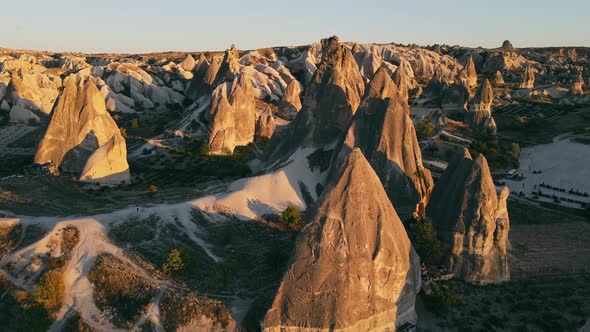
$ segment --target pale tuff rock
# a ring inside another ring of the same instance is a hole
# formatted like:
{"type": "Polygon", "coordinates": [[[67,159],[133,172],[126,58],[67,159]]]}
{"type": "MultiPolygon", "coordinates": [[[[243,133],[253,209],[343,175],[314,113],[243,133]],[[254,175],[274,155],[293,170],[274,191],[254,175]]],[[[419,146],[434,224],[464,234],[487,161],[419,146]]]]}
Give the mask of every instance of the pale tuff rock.
{"type": "Polygon", "coordinates": [[[309,126],[313,128],[313,142],[322,144],[333,141],[342,133],[346,131],[350,122],[360,103],[365,89],[364,83],[355,61],[349,49],[339,43],[338,38],[335,36],[330,38],[322,40],[322,61],[319,65],[304,99],[302,110],[305,114],[298,113],[298,117],[310,120],[309,126]]]}
{"type": "Polygon", "coordinates": [[[291,265],[286,273],[274,300],[262,323],[262,331],[380,331],[416,321],[415,298],[420,286],[420,263],[403,226],[388,198],[377,176],[359,149],[354,149],[337,169],[333,169],[327,186],[309,223],[300,233],[296,242],[296,249],[291,265]],[[371,195],[367,195],[367,190],[371,190],[371,195]]]}
{"type": "Polygon", "coordinates": [[[226,50],[223,60],[220,65],[220,67],[215,81],[219,83],[223,82],[227,80],[233,80],[237,75],[240,71],[239,54],[236,48],[235,44],[232,44],[230,49],[226,50]]]}
{"type": "Polygon", "coordinates": [[[505,84],[505,82],[501,72],[500,71],[496,71],[494,78],[494,81],[495,85],[501,85],[505,84]]]}
{"type": "Polygon", "coordinates": [[[466,61],[460,73],[460,76],[462,72],[464,76],[461,76],[466,78],[469,85],[469,87],[473,87],[477,86],[477,74],[475,65],[472,56],[469,56],[466,61]]]}
{"type": "Polygon", "coordinates": [[[492,86],[487,78],[483,83],[478,89],[474,97],[474,111],[484,111],[490,113],[491,111],[491,107],[493,103],[494,99],[494,92],[492,86]]]}
{"type": "Polygon", "coordinates": [[[422,96],[432,99],[440,98],[444,90],[448,85],[448,81],[445,75],[445,73],[442,67],[437,67],[432,78],[428,84],[423,91],[422,96]]]}
{"type": "Polygon", "coordinates": [[[127,162],[127,155],[125,139],[117,132],[109,141],[97,149],[88,159],[80,177],[80,181],[104,184],[118,184],[131,181],[129,166],[127,162]]]}
{"type": "Polygon", "coordinates": [[[232,81],[223,83],[214,90],[211,96],[211,107],[208,114],[209,126],[209,143],[210,153],[214,155],[225,155],[232,154],[235,147],[250,144],[254,139],[256,120],[255,100],[253,96],[253,89],[250,76],[248,71],[244,71],[232,81]]]}
{"type": "Polygon", "coordinates": [[[434,188],[430,201],[427,207],[427,215],[431,217],[438,232],[448,246],[448,269],[458,277],[472,283],[495,283],[509,280],[509,270],[506,250],[510,223],[506,206],[506,202],[509,192],[505,187],[498,196],[495,188],[487,162],[484,156],[480,154],[474,161],[466,148],[454,157],[434,188]]]}
{"type": "Polygon", "coordinates": [[[519,88],[524,89],[530,89],[534,87],[535,77],[535,73],[533,68],[531,67],[526,67],[523,73],[521,78],[521,82],[519,86],[519,88]]]}
{"type": "Polygon", "coordinates": [[[472,127],[479,129],[486,129],[495,132],[496,128],[496,125],[491,113],[491,109],[494,99],[494,92],[489,80],[486,79],[482,85],[478,89],[473,100],[473,106],[470,113],[472,127]]]}
{"type": "Polygon", "coordinates": [[[378,72],[369,86],[368,95],[355,115],[341,148],[337,153],[333,165],[341,162],[347,154],[355,148],[360,148],[379,177],[390,199],[398,212],[408,216],[413,213],[417,217],[423,216],[425,207],[434,183],[429,170],[425,169],[422,164],[422,157],[413,123],[409,116],[409,107],[406,101],[392,88],[384,91],[384,87],[395,86],[389,76],[378,72]],[[370,95],[371,85],[375,91],[383,91],[376,95],[370,95]]]}
{"type": "MultiPolygon", "coordinates": [[[[380,57],[379,57],[374,53],[368,50],[355,52],[354,47],[352,51],[354,56],[355,60],[358,65],[360,73],[368,80],[372,79],[373,76],[381,65],[382,61],[380,57]]],[[[356,46],[358,47],[358,43],[356,46]]]]}
{"type": "Polygon", "coordinates": [[[409,77],[405,74],[400,65],[397,69],[394,74],[394,82],[398,88],[398,92],[402,97],[404,99],[407,101],[409,98],[410,83],[408,82],[410,81],[409,77]]]}
{"type": "Polygon", "coordinates": [[[317,69],[316,63],[317,63],[315,56],[311,50],[306,50],[300,54],[297,58],[288,62],[287,65],[291,69],[292,73],[302,73],[303,81],[302,83],[305,84],[309,83],[313,78],[314,73],[317,69]]]}
{"type": "Polygon", "coordinates": [[[302,106],[300,97],[301,93],[301,85],[296,79],[292,79],[288,84],[285,90],[283,97],[283,101],[290,104],[298,111],[300,110],[302,106]]]}
{"type": "Polygon", "coordinates": [[[11,108],[10,107],[9,120],[12,123],[27,123],[30,121],[40,122],[40,117],[29,109],[25,108],[16,105],[11,108]]]}
{"type": "Polygon", "coordinates": [[[287,155],[308,139],[315,144],[325,144],[333,142],[343,133],[347,130],[351,119],[359,105],[365,89],[365,84],[350,50],[338,42],[338,37],[333,37],[322,40],[322,61],[319,65],[307,89],[301,110],[290,126],[288,136],[278,144],[278,149],[287,155]]]}
{"type": "Polygon", "coordinates": [[[256,136],[260,137],[269,138],[272,136],[276,128],[275,121],[272,112],[270,108],[266,108],[266,110],[261,113],[256,123],[256,136]]]}
{"type": "Polygon", "coordinates": [[[20,108],[26,109],[30,112],[37,112],[41,115],[50,113],[62,85],[62,81],[58,76],[36,73],[31,74],[25,74],[22,78],[16,75],[13,75],[6,89],[6,99],[13,107],[17,106],[20,108]]]}
{"type": "Polygon", "coordinates": [[[235,125],[233,109],[226,97],[223,95],[218,102],[213,119],[210,125],[209,146],[211,154],[224,155],[231,155],[235,147],[235,125]]]}
{"type": "Polygon", "coordinates": [[[193,57],[189,54],[185,57],[185,59],[177,66],[179,67],[186,71],[190,72],[191,71],[195,68],[196,64],[196,63],[193,57]]]}
{"type": "Polygon", "coordinates": [[[383,65],[377,71],[367,86],[365,91],[364,100],[371,98],[378,98],[383,99],[396,97],[398,93],[398,89],[393,80],[392,80],[388,71],[383,65]]]}
{"type": "MultiPolygon", "coordinates": [[[[65,86],[52,113],[49,125],[43,137],[38,146],[34,161],[37,164],[44,164],[52,162],[65,171],[77,174],[81,174],[89,157],[101,146],[105,144],[115,136],[120,135],[119,128],[106,110],[105,100],[91,79],[87,82],[79,81],[73,75],[65,79],[65,86]]],[[[126,150],[124,139],[117,139],[113,143],[117,145],[109,149],[115,151],[126,150]]],[[[127,164],[127,160],[117,160],[117,170],[127,164]]],[[[109,154],[109,158],[113,158],[118,154],[109,154]]],[[[106,171],[100,174],[106,176],[106,171]]]]}

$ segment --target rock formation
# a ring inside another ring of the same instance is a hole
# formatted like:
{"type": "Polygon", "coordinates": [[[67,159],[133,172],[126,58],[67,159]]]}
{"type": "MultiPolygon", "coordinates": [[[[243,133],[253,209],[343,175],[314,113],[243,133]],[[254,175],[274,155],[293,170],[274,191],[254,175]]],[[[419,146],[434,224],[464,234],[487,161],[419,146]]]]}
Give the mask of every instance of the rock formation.
{"type": "Polygon", "coordinates": [[[284,92],[283,97],[283,101],[293,106],[297,112],[302,108],[300,95],[301,93],[301,85],[296,79],[292,79],[288,84],[284,92]]]}
{"type": "Polygon", "coordinates": [[[465,86],[458,84],[453,84],[444,91],[443,97],[441,101],[441,108],[447,112],[459,112],[461,113],[467,111],[467,106],[469,99],[469,92],[465,86]]]}
{"type": "Polygon", "coordinates": [[[502,51],[510,52],[514,50],[512,43],[508,40],[505,40],[502,45],[501,47],[502,51]]]}
{"type": "Polygon", "coordinates": [[[187,71],[191,71],[195,68],[196,64],[196,63],[193,57],[189,54],[187,54],[187,55],[183,61],[177,66],[181,67],[183,70],[187,71]]]}
{"type": "Polygon", "coordinates": [[[428,98],[432,99],[436,99],[441,97],[444,90],[448,85],[448,82],[446,78],[443,69],[440,67],[436,67],[434,74],[428,84],[424,89],[422,95],[428,98]]]}
{"type": "Polygon", "coordinates": [[[266,108],[266,110],[261,113],[256,123],[256,136],[261,137],[267,138],[271,138],[276,128],[275,121],[272,112],[270,108],[266,108]]]}
{"type": "Polygon", "coordinates": [[[347,154],[355,148],[360,148],[381,180],[384,188],[401,217],[405,217],[416,212],[417,217],[422,216],[433,186],[433,181],[429,171],[422,166],[422,157],[413,123],[409,116],[409,107],[407,103],[397,92],[394,84],[386,71],[378,72],[369,85],[366,97],[354,118],[342,145],[335,155],[334,164],[339,164],[347,154]],[[382,91],[372,95],[371,91],[382,91]]]}
{"type": "Polygon", "coordinates": [[[66,79],[65,86],[52,113],[49,125],[43,137],[38,146],[34,161],[37,164],[55,163],[63,171],[80,175],[85,169],[92,173],[86,174],[95,179],[110,176],[109,168],[118,173],[128,170],[125,141],[120,135],[119,128],[106,110],[104,98],[91,79],[85,82],[72,75],[66,79]],[[100,147],[104,147],[101,153],[94,154],[100,147]],[[86,163],[92,155],[92,164],[86,163]],[[108,160],[100,160],[101,156],[108,160]]]}
{"type": "Polygon", "coordinates": [[[208,115],[209,125],[209,143],[210,153],[214,155],[227,155],[232,154],[235,146],[239,146],[246,145],[253,142],[256,125],[256,117],[255,100],[253,96],[253,91],[250,75],[244,71],[232,81],[223,83],[214,90],[211,96],[211,107],[208,115]]]}
{"type": "Polygon", "coordinates": [[[275,298],[262,323],[262,331],[374,331],[393,330],[404,323],[416,321],[415,298],[420,286],[420,263],[403,226],[388,198],[377,176],[359,149],[354,149],[337,168],[331,171],[330,180],[309,223],[300,233],[296,242],[296,249],[291,265],[285,274],[275,298]],[[371,190],[371,195],[367,195],[367,190],[371,190]]]}
{"type": "Polygon", "coordinates": [[[219,69],[217,73],[216,82],[220,83],[229,80],[233,80],[240,71],[240,66],[238,58],[239,58],[239,54],[236,48],[235,44],[232,44],[230,49],[226,50],[223,60],[220,65],[219,69]]]}
{"type": "Polygon", "coordinates": [[[314,118],[313,122],[314,128],[313,138],[315,142],[320,143],[331,141],[346,130],[361,101],[365,87],[357,65],[349,49],[339,43],[338,37],[333,37],[322,40],[322,60],[315,73],[304,101],[303,106],[314,118]]]}
{"type": "Polygon", "coordinates": [[[491,108],[494,98],[494,92],[489,80],[486,79],[482,85],[478,89],[473,100],[473,106],[470,113],[471,117],[471,126],[477,129],[488,129],[494,131],[496,130],[496,125],[491,113],[491,108]]]}
{"type": "Polygon", "coordinates": [[[524,89],[530,89],[534,87],[535,77],[535,73],[532,67],[526,67],[523,73],[521,78],[521,82],[519,86],[519,88],[524,89]]]}
{"type": "Polygon", "coordinates": [[[364,100],[372,98],[376,98],[383,99],[396,97],[398,94],[398,90],[397,86],[391,78],[387,69],[382,65],[375,73],[372,79],[367,86],[365,91],[364,100]]]}
{"type": "Polygon", "coordinates": [[[469,87],[473,87],[477,86],[477,78],[478,78],[475,65],[473,59],[473,57],[469,56],[469,57],[460,73],[460,74],[463,73],[465,78],[466,77],[468,81],[469,87]]]}
{"type": "Polygon", "coordinates": [[[351,120],[359,105],[364,94],[365,86],[357,65],[350,50],[344,45],[340,44],[337,36],[321,40],[322,52],[322,59],[310,82],[306,87],[306,91],[303,99],[302,107],[283,135],[275,135],[270,144],[271,148],[267,158],[267,163],[271,164],[287,157],[304,144],[319,146],[335,143],[348,128],[351,120]]]}
{"type": "Polygon", "coordinates": [[[494,81],[495,85],[501,85],[505,84],[505,82],[501,72],[500,71],[496,71],[494,78],[494,81]]]}
{"type": "Polygon", "coordinates": [[[409,98],[409,94],[410,86],[409,79],[403,71],[401,67],[402,66],[398,67],[394,73],[394,82],[397,86],[398,92],[407,102],[409,98]]]}
{"type": "Polygon", "coordinates": [[[130,181],[130,173],[127,161],[127,154],[125,140],[120,134],[116,133],[110,140],[96,150],[88,159],[80,177],[80,181],[104,184],[118,184],[130,181]]]}
{"type": "Polygon", "coordinates": [[[472,283],[495,283],[509,280],[509,270],[506,250],[510,223],[506,205],[506,201],[509,194],[508,188],[504,188],[498,196],[496,191],[487,162],[484,156],[480,155],[474,160],[465,148],[453,158],[445,171],[434,187],[430,201],[427,207],[427,215],[431,217],[438,232],[448,247],[448,269],[458,277],[472,283]]]}

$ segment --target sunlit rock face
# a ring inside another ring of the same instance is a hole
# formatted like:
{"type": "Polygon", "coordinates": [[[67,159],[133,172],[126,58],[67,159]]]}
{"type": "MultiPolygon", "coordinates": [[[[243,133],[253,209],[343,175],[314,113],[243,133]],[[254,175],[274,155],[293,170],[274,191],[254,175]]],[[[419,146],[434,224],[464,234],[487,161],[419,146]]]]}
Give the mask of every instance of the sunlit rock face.
{"type": "Polygon", "coordinates": [[[313,117],[313,124],[314,130],[313,137],[315,142],[320,143],[331,141],[346,130],[363,97],[365,86],[356,62],[349,49],[340,44],[337,36],[322,40],[322,60],[318,67],[304,101],[303,106],[313,117]]]}
{"type": "Polygon", "coordinates": [[[477,86],[477,74],[475,64],[472,56],[469,56],[465,64],[464,63],[464,68],[461,70],[464,74],[470,87],[474,87],[477,86]]]}
{"type": "Polygon", "coordinates": [[[529,89],[534,87],[535,77],[535,73],[532,67],[526,67],[523,73],[521,78],[521,82],[519,86],[522,89],[529,89]]]}
{"type": "Polygon", "coordinates": [[[117,133],[110,140],[100,147],[90,156],[85,165],[80,178],[80,181],[103,184],[114,184],[127,183],[131,180],[129,166],[127,162],[127,154],[125,140],[121,135],[117,133]]]}
{"type": "Polygon", "coordinates": [[[266,138],[270,138],[273,134],[276,128],[275,121],[271,110],[272,109],[268,108],[261,113],[257,120],[256,125],[256,136],[266,138]]]}
{"type": "MultiPolygon", "coordinates": [[[[79,175],[84,171],[88,160],[99,148],[110,142],[109,148],[104,148],[110,152],[104,154],[117,166],[112,169],[117,172],[128,169],[126,157],[126,150],[125,141],[120,135],[119,129],[115,122],[106,110],[105,100],[92,80],[84,81],[72,75],[65,80],[65,88],[59,96],[58,101],[51,114],[51,119],[48,127],[38,146],[34,160],[36,164],[54,163],[63,171],[79,175]]],[[[103,177],[108,175],[108,166],[99,170],[94,169],[96,173],[103,177]]],[[[98,155],[93,157],[93,163],[97,163],[99,159],[98,155]]]]}
{"type": "Polygon", "coordinates": [[[505,81],[501,72],[500,71],[496,71],[494,78],[494,82],[496,85],[500,85],[505,84],[505,81]]]}
{"type": "Polygon", "coordinates": [[[256,117],[255,100],[250,75],[247,71],[244,71],[232,81],[225,82],[218,86],[213,92],[211,96],[211,107],[208,115],[209,125],[209,143],[210,153],[214,155],[228,155],[232,154],[235,147],[246,145],[253,142],[256,125],[256,117]]]}
{"type": "Polygon", "coordinates": [[[301,85],[296,79],[292,79],[288,84],[285,90],[283,97],[283,101],[284,101],[294,107],[296,111],[300,110],[302,106],[300,95],[301,95],[301,85]]]}
{"type": "Polygon", "coordinates": [[[339,43],[338,37],[334,36],[321,41],[322,53],[322,59],[306,88],[301,108],[296,117],[290,124],[285,134],[270,141],[272,147],[267,156],[267,162],[271,163],[290,155],[298,148],[305,144],[312,145],[317,147],[326,146],[335,143],[347,130],[351,120],[359,105],[364,94],[365,88],[364,80],[360,73],[356,62],[349,48],[339,43]]]}
{"type": "Polygon", "coordinates": [[[434,187],[430,201],[427,207],[427,215],[431,218],[439,234],[444,240],[447,247],[448,268],[457,277],[473,283],[496,283],[509,280],[510,275],[506,248],[510,223],[507,208],[506,201],[509,194],[508,188],[504,188],[499,195],[497,194],[486,159],[482,154],[473,159],[466,148],[454,157],[443,174],[434,187]]]}
{"type": "Polygon", "coordinates": [[[471,111],[469,115],[470,115],[471,126],[476,129],[481,130],[487,130],[492,132],[496,132],[496,125],[491,113],[491,109],[494,99],[494,92],[491,83],[486,79],[482,85],[478,89],[474,97],[471,111]]]}
{"type": "Polygon", "coordinates": [[[359,149],[354,149],[337,169],[332,169],[329,182],[308,225],[300,233],[296,242],[296,249],[291,265],[285,274],[275,298],[262,323],[262,331],[384,331],[417,320],[414,308],[416,295],[420,286],[420,263],[402,224],[388,198],[377,176],[359,149]],[[367,195],[368,189],[373,194],[367,195]]]}
{"type": "Polygon", "coordinates": [[[390,199],[398,212],[404,218],[414,213],[416,217],[422,216],[433,186],[433,181],[429,170],[425,169],[422,164],[422,157],[414,126],[410,116],[408,103],[398,92],[396,86],[384,67],[378,70],[373,79],[369,84],[363,101],[353,119],[344,141],[332,162],[336,165],[342,161],[346,155],[355,148],[360,148],[379,177],[390,199]]]}

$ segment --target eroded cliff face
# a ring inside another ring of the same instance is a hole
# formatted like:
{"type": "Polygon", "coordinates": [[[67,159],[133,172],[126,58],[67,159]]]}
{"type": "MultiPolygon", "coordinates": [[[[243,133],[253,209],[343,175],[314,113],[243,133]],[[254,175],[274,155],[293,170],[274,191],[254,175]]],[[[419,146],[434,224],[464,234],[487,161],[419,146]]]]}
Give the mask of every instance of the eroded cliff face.
{"type": "Polygon", "coordinates": [[[285,275],[271,307],[263,320],[262,327],[264,331],[381,331],[387,328],[393,329],[407,322],[415,322],[416,316],[414,308],[415,298],[420,286],[420,263],[401,222],[389,200],[377,176],[359,149],[354,149],[337,168],[332,169],[328,185],[309,224],[299,234],[292,263],[285,275]]]}
{"type": "Polygon", "coordinates": [[[494,99],[494,92],[491,83],[486,79],[482,85],[478,89],[474,97],[470,117],[471,126],[476,129],[481,130],[487,130],[496,133],[496,124],[492,116],[491,109],[494,99]]]}
{"type": "Polygon", "coordinates": [[[255,100],[250,76],[247,71],[243,71],[240,75],[231,81],[223,83],[214,90],[211,96],[211,106],[208,114],[209,126],[209,143],[210,153],[214,155],[228,155],[232,154],[236,146],[242,146],[253,142],[256,128],[256,113],[255,100]]]}
{"type": "Polygon", "coordinates": [[[129,167],[127,160],[127,154],[125,140],[120,134],[115,134],[110,140],[96,150],[88,159],[85,165],[80,178],[80,181],[103,184],[113,184],[128,183],[131,179],[129,167]]]}
{"type": "Polygon", "coordinates": [[[444,240],[447,247],[448,269],[458,277],[472,283],[496,283],[509,280],[510,276],[506,250],[510,223],[506,205],[506,201],[509,193],[508,188],[504,188],[499,195],[497,194],[486,159],[481,154],[474,160],[466,149],[465,149],[454,157],[434,188],[430,201],[427,207],[427,215],[431,218],[439,234],[444,240]]]}
{"type": "Polygon", "coordinates": [[[523,73],[521,77],[521,82],[519,86],[522,89],[530,89],[534,87],[535,77],[535,73],[533,68],[529,66],[525,68],[523,73]]]}
{"type": "MultiPolygon", "coordinates": [[[[121,137],[119,128],[106,109],[104,98],[97,88],[92,79],[85,81],[71,74],[66,80],[65,86],[54,109],[51,114],[51,119],[48,127],[38,146],[34,161],[37,164],[44,164],[52,162],[63,171],[79,175],[83,173],[91,156],[102,146],[111,141],[111,147],[105,150],[112,151],[104,154],[112,162],[116,163],[115,172],[123,171],[125,167],[128,171],[125,140],[121,137]],[[113,151],[125,151],[125,153],[110,153],[113,151]]],[[[110,175],[107,168],[100,168],[99,176],[106,176],[110,175]]],[[[93,159],[93,163],[98,163],[98,156],[103,154],[97,154],[93,159]]]]}
{"type": "Polygon", "coordinates": [[[389,197],[399,214],[404,218],[412,214],[417,218],[423,217],[426,204],[433,186],[433,181],[429,170],[422,166],[422,156],[413,123],[410,117],[408,102],[398,93],[397,88],[383,66],[377,72],[368,86],[367,92],[364,100],[354,117],[344,140],[332,163],[337,165],[355,148],[360,148],[379,177],[389,197]]]}
{"type": "Polygon", "coordinates": [[[313,138],[316,143],[325,143],[331,141],[346,130],[363,97],[365,86],[357,65],[349,49],[340,44],[336,36],[322,40],[322,60],[315,73],[310,87],[304,99],[303,106],[314,118],[313,123],[314,127],[313,138]]]}

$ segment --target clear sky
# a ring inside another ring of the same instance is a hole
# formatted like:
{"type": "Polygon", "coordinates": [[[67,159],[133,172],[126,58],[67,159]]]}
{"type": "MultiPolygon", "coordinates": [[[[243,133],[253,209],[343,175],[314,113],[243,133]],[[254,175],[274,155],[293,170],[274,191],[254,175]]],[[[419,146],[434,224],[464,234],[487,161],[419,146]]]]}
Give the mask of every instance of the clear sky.
{"type": "Polygon", "coordinates": [[[249,0],[211,0],[205,1],[171,0],[2,0],[0,4],[0,47],[57,51],[104,52],[124,52],[224,50],[234,43],[241,49],[251,49],[270,46],[307,44],[335,34],[345,41],[414,43],[422,45],[442,43],[470,46],[497,47],[506,39],[511,40],[514,46],[590,46],[590,0],[355,0],[293,0],[289,1],[249,0]]]}

